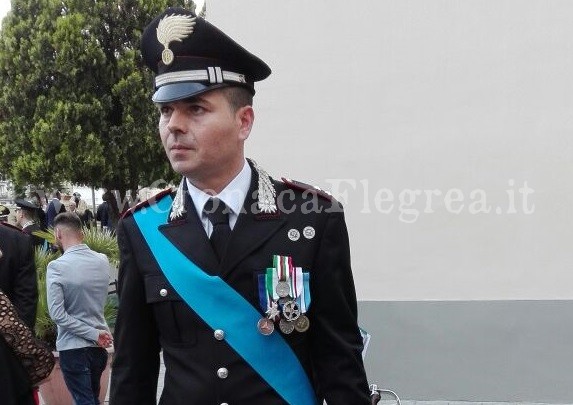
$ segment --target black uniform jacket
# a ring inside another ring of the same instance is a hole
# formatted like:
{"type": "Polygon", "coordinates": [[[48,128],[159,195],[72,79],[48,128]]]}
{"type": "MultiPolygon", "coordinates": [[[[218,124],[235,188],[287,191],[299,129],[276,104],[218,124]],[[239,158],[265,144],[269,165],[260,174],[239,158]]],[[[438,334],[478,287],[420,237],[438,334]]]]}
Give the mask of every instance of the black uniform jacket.
{"type": "MultiPolygon", "coordinates": [[[[302,333],[296,331],[284,336],[303,366],[320,401],[325,398],[329,405],[369,404],[368,386],[361,356],[362,343],[357,324],[357,305],[351,270],[348,237],[342,209],[338,203],[322,197],[313,190],[300,190],[275,181],[279,211],[277,215],[256,214],[256,202],[252,192],[257,189],[257,173],[253,170],[251,192],[233,230],[226,254],[219,265],[191,200],[187,197],[185,217],[160,227],[160,231],[185,255],[210,275],[218,275],[263,314],[259,304],[257,274],[272,266],[273,255],[291,256],[294,264],[310,274],[311,305],[307,314],[310,320],[310,329],[302,333]],[[301,233],[297,241],[289,238],[289,229],[301,233]],[[302,230],[307,227],[314,229],[305,237],[302,230]]],[[[119,311],[115,332],[115,359],[113,365],[110,404],[115,405],[155,404],[160,348],[167,368],[160,405],[204,405],[228,403],[232,405],[281,404],[286,402],[223,340],[216,340],[213,331],[175,293],[156,263],[132,216],[127,216],[119,223],[118,234],[121,255],[119,281],[119,311]],[[228,369],[228,376],[222,378],[217,374],[220,368],[228,369]]],[[[282,361],[269,352],[267,361],[278,362],[282,361]]],[[[273,333],[281,333],[277,327],[273,333]]]]}
{"type": "Polygon", "coordinates": [[[19,230],[5,224],[0,224],[0,288],[10,299],[16,308],[20,316],[29,327],[33,329],[35,322],[38,293],[33,247],[30,237],[19,230]]]}
{"type": "MultiPolygon", "coordinates": [[[[34,328],[38,293],[37,283],[32,244],[30,238],[19,230],[5,224],[0,223],[0,288],[10,299],[21,317],[30,328],[34,328]]],[[[20,362],[6,342],[0,336],[0,405],[34,405],[31,386],[27,375],[20,362]]]]}

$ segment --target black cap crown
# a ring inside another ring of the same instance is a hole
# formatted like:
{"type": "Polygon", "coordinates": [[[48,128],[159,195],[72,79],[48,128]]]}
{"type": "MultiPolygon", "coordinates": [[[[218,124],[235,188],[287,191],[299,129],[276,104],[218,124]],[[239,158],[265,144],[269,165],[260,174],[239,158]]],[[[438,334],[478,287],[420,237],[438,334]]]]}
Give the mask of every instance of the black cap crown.
{"type": "Polygon", "coordinates": [[[155,73],[155,93],[152,98],[154,102],[169,102],[186,98],[217,88],[228,86],[244,86],[254,92],[254,82],[262,80],[270,75],[271,70],[266,63],[246,50],[216,27],[187,10],[179,8],[169,8],[153,20],[146,28],[143,34],[141,48],[144,61],[155,73]]]}

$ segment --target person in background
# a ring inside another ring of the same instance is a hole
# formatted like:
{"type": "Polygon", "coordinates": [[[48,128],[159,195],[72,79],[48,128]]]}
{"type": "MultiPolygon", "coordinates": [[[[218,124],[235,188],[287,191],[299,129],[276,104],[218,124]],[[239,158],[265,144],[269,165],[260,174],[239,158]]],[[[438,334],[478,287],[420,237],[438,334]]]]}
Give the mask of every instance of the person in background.
{"type": "Polygon", "coordinates": [[[46,223],[48,228],[53,228],[53,223],[55,216],[66,211],[65,207],[61,201],[61,193],[58,189],[54,194],[54,195],[51,201],[49,202],[46,214],[46,223]]]}
{"type": "Polygon", "coordinates": [[[37,212],[38,220],[37,222],[41,229],[45,230],[47,229],[46,212],[47,206],[48,204],[44,194],[43,199],[37,191],[31,192],[30,202],[34,204],[38,208],[37,212]]]}
{"type": "Polygon", "coordinates": [[[92,251],[83,241],[81,222],[76,213],[66,212],[55,217],[54,224],[55,245],[63,252],[62,256],[48,264],[46,280],[49,314],[56,324],[58,331],[56,347],[59,352],[61,369],[68,389],[77,405],[99,405],[100,378],[107,364],[107,353],[105,349],[112,345],[112,338],[104,317],[104,307],[107,296],[109,280],[109,262],[106,255],[92,251]]]}
{"type": "Polygon", "coordinates": [[[42,238],[33,234],[36,231],[40,231],[42,229],[39,223],[39,212],[40,210],[42,215],[44,213],[33,203],[23,199],[16,199],[15,202],[17,206],[16,214],[17,224],[21,227],[23,232],[29,235],[35,248],[40,247],[46,247],[46,241],[42,238]]]}
{"type": "Polygon", "coordinates": [[[79,216],[79,215],[77,211],[77,207],[76,202],[72,200],[72,201],[69,202],[67,211],[70,212],[74,213],[79,216]]]}
{"type": "Polygon", "coordinates": [[[118,224],[118,241],[120,248],[119,309],[115,332],[115,357],[112,371],[110,405],[155,405],[160,354],[162,350],[166,372],[161,405],[250,404],[280,405],[293,404],[370,405],[369,390],[361,354],[363,345],[357,321],[357,304],[351,268],[349,239],[341,205],[326,193],[300,182],[273,180],[258,164],[245,158],[244,149],[254,122],[254,83],[270,76],[270,68],[210,23],[185,9],[168,9],[147,25],[142,37],[142,59],[156,75],[153,98],[159,112],[159,137],[173,169],[183,177],[176,192],[169,190],[132,209],[118,224]]]}
{"type": "MultiPolygon", "coordinates": [[[[34,329],[38,294],[36,272],[34,261],[33,245],[29,237],[20,231],[4,223],[0,223],[0,288],[12,302],[18,314],[29,328],[34,329]]],[[[29,382],[26,372],[15,355],[4,341],[0,338],[0,380],[2,389],[0,389],[0,405],[34,405],[34,392],[29,382]]]]}
{"type": "MultiPolygon", "coordinates": [[[[91,226],[94,219],[93,213],[88,207],[86,201],[81,198],[81,194],[78,192],[73,192],[73,201],[76,207],[75,211],[80,218],[82,222],[82,226],[83,226],[89,229],[91,226]]],[[[71,207],[71,202],[70,203],[70,209],[71,207]]]]}
{"type": "Polygon", "coordinates": [[[119,217],[119,211],[117,207],[117,203],[115,198],[112,192],[106,189],[102,196],[103,203],[98,206],[96,214],[96,220],[100,222],[102,229],[106,229],[114,233],[116,228],[119,217]]]}

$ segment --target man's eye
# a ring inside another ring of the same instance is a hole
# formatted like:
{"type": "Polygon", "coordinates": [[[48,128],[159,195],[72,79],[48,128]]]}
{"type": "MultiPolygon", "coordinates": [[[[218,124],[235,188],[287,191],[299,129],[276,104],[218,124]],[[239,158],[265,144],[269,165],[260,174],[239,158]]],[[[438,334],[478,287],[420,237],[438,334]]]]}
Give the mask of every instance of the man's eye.
{"type": "Polygon", "coordinates": [[[191,112],[195,114],[202,113],[205,111],[205,108],[200,105],[190,105],[189,109],[190,109],[191,112]]]}
{"type": "Polygon", "coordinates": [[[160,113],[163,115],[169,114],[172,110],[170,106],[161,106],[160,109],[160,113]]]}

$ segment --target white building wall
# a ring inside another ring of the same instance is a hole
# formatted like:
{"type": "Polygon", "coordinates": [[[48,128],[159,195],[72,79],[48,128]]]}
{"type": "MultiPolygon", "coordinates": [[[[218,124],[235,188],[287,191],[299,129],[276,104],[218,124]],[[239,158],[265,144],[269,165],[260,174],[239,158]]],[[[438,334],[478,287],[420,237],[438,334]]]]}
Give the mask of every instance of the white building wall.
{"type": "Polygon", "coordinates": [[[274,74],[259,85],[255,99],[256,123],[247,152],[272,174],[314,183],[336,193],[346,204],[358,295],[361,300],[517,300],[571,299],[573,295],[572,202],[571,178],[573,141],[573,3],[569,1],[497,0],[383,1],[219,0],[207,3],[207,18],[269,64],[274,74]]]}

